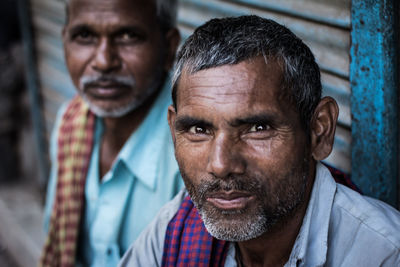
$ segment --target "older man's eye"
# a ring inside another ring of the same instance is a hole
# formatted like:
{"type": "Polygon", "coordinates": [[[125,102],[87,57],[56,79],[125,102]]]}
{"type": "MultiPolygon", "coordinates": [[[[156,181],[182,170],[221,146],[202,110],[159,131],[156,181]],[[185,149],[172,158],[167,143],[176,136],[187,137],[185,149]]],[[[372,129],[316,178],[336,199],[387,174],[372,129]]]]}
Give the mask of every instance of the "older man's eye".
{"type": "Polygon", "coordinates": [[[270,129],[270,126],[269,126],[265,124],[256,124],[254,125],[250,128],[249,132],[256,132],[265,131],[270,129]]]}
{"type": "Polygon", "coordinates": [[[124,30],[119,33],[118,33],[116,37],[116,41],[117,43],[126,44],[134,43],[142,39],[141,35],[136,32],[132,30],[124,30]]]}
{"type": "Polygon", "coordinates": [[[87,30],[82,30],[76,33],[72,36],[73,40],[74,40],[80,43],[84,43],[85,44],[90,43],[94,41],[95,35],[91,32],[87,30]]]}
{"type": "Polygon", "coordinates": [[[136,37],[135,35],[130,32],[122,32],[124,33],[120,34],[119,39],[123,41],[129,41],[136,37]]]}
{"type": "Polygon", "coordinates": [[[189,132],[193,134],[207,134],[209,133],[209,129],[208,131],[205,127],[199,126],[193,126],[189,128],[189,132]]]}
{"type": "Polygon", "coordinates": [[[122,34],[121,37],[122,40],[129,40],[133,37],[132,34],[125,32],[127,33],[122,34]]]}

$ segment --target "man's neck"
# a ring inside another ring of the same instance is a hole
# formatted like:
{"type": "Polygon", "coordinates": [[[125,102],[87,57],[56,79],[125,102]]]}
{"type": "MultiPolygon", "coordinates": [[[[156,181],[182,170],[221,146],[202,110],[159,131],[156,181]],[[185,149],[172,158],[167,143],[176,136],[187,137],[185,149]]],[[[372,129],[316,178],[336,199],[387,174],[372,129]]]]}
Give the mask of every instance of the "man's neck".
{"type": "Polygon", "coordinates": [[[286,222],[284,226],[280,225],[280,228],[269,231],[258,238],[242,242],[238,242],[239,251],[235,253],[240,253],[243,266],[283,266],[288,260],[293,246],[301,226],[303,217],[301,214],[296,214],[295,218],[291,219],[290,221],[286,222]]]}
{"type": "MultiPolygon", "coordinates": [[[[257,238],[242,242],[237,243],[239,250],[235,253],[240,253],[240,257],[235,257],[241,259],[243,266],[261,266],[265,267],[270,266],[284,266],[289,259],[290,255],[303,221],[308,205],[313,185],[314,179],[312,179],[308,184],[305,195],[305,201],[286,219],[276,225],[267,232],[257,238]]],[[[315,170],[313,177],[315,177],[315,170]]]]}
{"type": "Polygon", "coordinates": [[[132,134],[140,125],[143,121],[160,92],[159,90],[155,95],[149,97],[141,106],[125,115],[120,117],[114,118],[109,117],[103,119],[104,123],[104,130],[101,143],[100,154],[100,177],[103,177],[108,171],[111,167],[120,150],[121,150],[125,143],[132,134]]]}

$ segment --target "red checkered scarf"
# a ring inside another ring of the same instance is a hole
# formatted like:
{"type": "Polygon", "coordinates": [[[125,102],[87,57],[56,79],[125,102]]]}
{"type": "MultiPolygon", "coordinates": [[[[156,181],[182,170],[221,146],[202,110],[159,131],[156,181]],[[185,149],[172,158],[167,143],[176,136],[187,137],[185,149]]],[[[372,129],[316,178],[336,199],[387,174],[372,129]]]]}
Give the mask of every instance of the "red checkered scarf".
{"type": "Polygon", "coordinates": [[[53,207],[47,239],[43,251],[39,266],[63,267],[74,266],[75,262],[77,242],[79,232],[81,216],[83,212],[84,200],[84,191],[87,172],[91,156],[93,141],[95,117],[80,97],[75,97],[69,104],[66,111],[63,115],[58,134],[57,160],[58,166],[58,176],[56,194],[53,207]]]}
{"type": "Polygon", "coordinates": [[[162,267],[188,267],[190,266],[203,267],[214,266],[212,267],[224,266],[225,259],[228,251],[229,243],[225,241],[214,238],[207,231],[196,208],[191,200],[189,196],[186,196],[174,218],[168,224],[165,237],[162,263],[162,267]]]}

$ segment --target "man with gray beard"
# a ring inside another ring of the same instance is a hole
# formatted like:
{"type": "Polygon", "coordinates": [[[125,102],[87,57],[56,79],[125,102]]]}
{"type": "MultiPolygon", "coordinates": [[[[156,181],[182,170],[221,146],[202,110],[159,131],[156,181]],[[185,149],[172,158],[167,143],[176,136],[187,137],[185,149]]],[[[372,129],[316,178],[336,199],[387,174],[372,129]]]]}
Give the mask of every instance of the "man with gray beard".
{"type": "Polygon", "coordinates": [[[309,48],[287,28],[273,21],[255,16],[244,16],[235,18],[214,19],[199,27],[187,40],[179,53],[173,84],[173,105],[168,108],[168,119],[175,146],[175,154],[186,188],[162,209],[154,221],[142,234],[125,255],[119,266],[372,266],[400,266],[400,213],[385,203],[366,197],[342,185],[337,184],[326,167],[320,162],[331,153],[338,114],[338,105],[332,97],[321,97],[321,85],[319,68],[309,48]]]}
{"type": "Polygon", "coordinates": [[[67,68],[79,94],[60,110],[51,142],[51,152],[52,168],[45,209],[45,225],[48,235],[41,261],[41,266],[115,266],[128,247],[155,215],[157,211],[183,187],[173,152],[173,145],[166,119],[169,102],[170,84],[168,73],[173,63],[180,37],[176,25],[177,0],[69,0],[66,7],[67,19],[62,33],[67,68]]]}

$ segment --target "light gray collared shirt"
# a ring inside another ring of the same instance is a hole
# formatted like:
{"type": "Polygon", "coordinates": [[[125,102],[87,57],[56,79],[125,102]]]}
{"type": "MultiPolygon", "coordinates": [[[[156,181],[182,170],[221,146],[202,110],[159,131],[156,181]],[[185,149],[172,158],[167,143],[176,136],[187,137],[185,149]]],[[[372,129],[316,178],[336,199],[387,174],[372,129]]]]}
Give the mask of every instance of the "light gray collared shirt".
{"type": "MultiPolygon", "coordinates": [[[[300,230],[294,245],[289,259],[284,267],[301,266],[313,267],[318,266],[361,266],[366,267],[371,266],[400,266],[400,214],[397,210],[382,202],[362,195],[344,186],[336,184],[328,169],[319,163],[317,167],[316,177],[307,210],[300,230]]],[[[156,218],[129,249],[120,263],[120,266],[160,266],[162,257],[165,233],[168,224],[177,211],[186,193],[182,191],[162,209],[156,218]]],[[[224,267],[232,267],[237,266],[235,259],[235,250],[232,243],[224,267]]]]}

